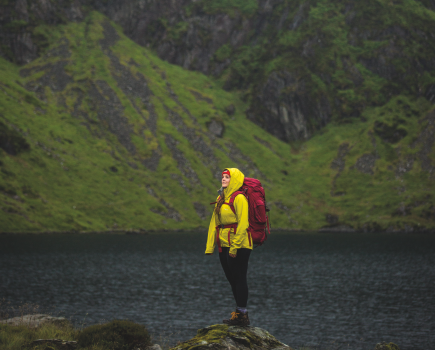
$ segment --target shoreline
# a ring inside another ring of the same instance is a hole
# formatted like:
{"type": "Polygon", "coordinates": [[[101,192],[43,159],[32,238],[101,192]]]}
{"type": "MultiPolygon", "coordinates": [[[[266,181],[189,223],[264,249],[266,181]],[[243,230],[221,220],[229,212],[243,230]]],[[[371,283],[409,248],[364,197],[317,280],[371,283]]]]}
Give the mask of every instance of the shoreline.
{"type": "MultiPolygon", "coordinates": [[[[116,229],[100,231],[92,230],[88,231],[70,230],[59,230],[37,231],[0,231],[0,235],[77,235],[96,234],[139,235],[144,235],[162,233],[207,233],[207,228],[194,228],[190,229],[154,229],[150,230],[136,229],[116,229]]],[[[277,228],[271,229],[271,234],[275,232],[302,233],[357,233],[361,234],[372,233],[382,233],[401,234],[405,233],[410,234],[416,234],[420,233],[429,234],[435,234],[435,228],[420,228],[417,230],[412,229],[412,230],[407,229],[403,230],[360,230],[347,227],[325,227],[314,230],[295,229],[277,228]]]]}

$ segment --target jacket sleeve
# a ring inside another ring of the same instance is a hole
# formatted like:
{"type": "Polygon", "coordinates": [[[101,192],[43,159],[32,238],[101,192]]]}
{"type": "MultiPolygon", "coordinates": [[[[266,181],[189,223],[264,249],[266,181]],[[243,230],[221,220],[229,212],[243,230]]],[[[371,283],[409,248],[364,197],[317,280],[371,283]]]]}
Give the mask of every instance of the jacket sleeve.
{"type": "Polygon", "coordinates": [[[234,202],[234,206],[236,213],[238,226],[230,248],[229,253],[233,254],[237,254],[237,249],[241,249],[243,239],[245,238],[248,233],[247,230],[249,226],[249,216],[248,201],[244,195],[241,194],[236,196],[234,202]]]}
{"type": "Polygon", "coordinates": [[[213,214],[210,223],[208,232],[208,236],[207,241],[205,254],[213,253],[215,248],[216,242],[216,231],[215,214],[213,210],[213,214]]]}

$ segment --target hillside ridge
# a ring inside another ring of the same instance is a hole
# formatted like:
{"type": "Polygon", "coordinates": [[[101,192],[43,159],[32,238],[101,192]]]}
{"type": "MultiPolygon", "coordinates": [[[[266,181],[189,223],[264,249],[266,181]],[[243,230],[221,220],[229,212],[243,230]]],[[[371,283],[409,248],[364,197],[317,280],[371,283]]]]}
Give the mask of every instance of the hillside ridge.
{"type": "Polygon", "coordinates": [[[382,106],[368,106],[351,123],[329,122],[306,142],[289,144],[278,139],[246,118],[245,111],[250,107],[243,91],[225,91],[221,81],[171,64],[158,58],[152,50],[142,47],[126,37],[121,28],[99,12],[92,11],[82,21],[48,25],[43,23],[34,29],[44,34],[48,44],[41,56],[22,66],[0,59],[1,80],[0,111],[0,232],[93,231],[118,231],[187,230],[207,227],[212,212],[208,204],[216,198],[220,171],[226,167],[239,167],[247,176],[259,178],[264,185],[274,227],[294,230],[425,231],[434,229],[434,128],[435,114],[432,103],[424,96],[395,95],[382,106]]]}

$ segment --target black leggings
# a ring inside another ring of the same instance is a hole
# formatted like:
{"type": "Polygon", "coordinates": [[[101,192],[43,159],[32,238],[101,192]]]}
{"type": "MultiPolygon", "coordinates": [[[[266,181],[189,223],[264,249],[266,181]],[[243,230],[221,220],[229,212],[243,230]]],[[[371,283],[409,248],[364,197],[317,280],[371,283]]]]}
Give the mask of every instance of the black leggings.
{"type": "Polygon", "coordinates": [[[251,249],[243,248],[237,250],[236,258],[229,257],[229,247],[222,247],[222,251],[219,255],[220,261],[225,274],[227,279],[230,283],[235,300],[238,307],[246,308],[247,305],[248,295],[247,274],[249,257],[250,257],[251,249]]]}

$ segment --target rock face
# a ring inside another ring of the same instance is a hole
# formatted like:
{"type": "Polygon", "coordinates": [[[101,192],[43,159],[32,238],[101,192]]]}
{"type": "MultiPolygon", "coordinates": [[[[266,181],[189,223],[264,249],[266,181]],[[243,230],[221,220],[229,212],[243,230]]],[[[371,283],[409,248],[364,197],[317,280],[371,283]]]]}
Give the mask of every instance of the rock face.
{"type": "Polygon", "coordinates": [[[331,117],[331,109],[327,96],[322,96],[316,99],[313,99],[303,80],[298,80],[297,76],[287,71],[272,72],[266,82],[259,90],[257,97],[253,102],[251,108],[247,113],[248,118],[257,123],[267,131],[277,137],[284,141],[305,140],[309,138],[314,131],[326,125],[331,117]]]}
{"type": "MultiPolygon", "coordinates": [[[[244,89],[251,102],[247,116],[272,134],[285,141],[305,140],[328,123],[333,115],[338,119],[359,118],[366,106],[382,105],[393,95],[403,94],[424,97],[434,103],[435,88],[431,81],[435,64],[434,38],[429,28],[435,26],[430,16],[422,6],[420,12],[417,1],[411,5],[395,3],[391,9],[380,3],[346,1],[332,5],[330,10],[304,0],[288,2],[265,0],[238,2],[230,6],[221,1],[183,0],[140,0],[110,1],[82,0],[49,2],[45,0],[4,2],[0,6],[0,55],[21,64],[27,63],[36,58],[48,43],[42,31],[35,30],[40,23],[55,24],[83,20],[87,10],[98,10],[122,27],[126,35],[139,44],[153,49],[161,58],[185,68],[225,79],[225,89],[244,89]],[[383,17],[388,12],[388,21],[383,17]]],[[[406,130],[379,123],[375,132],[389,135],[389,140],[398,140],[406,135],[406,130]]],[[[433,1],[426,1],[427,8],[433,8],[433,1]]]]}
{"type": "Polygon", "coordinates": [[[47,322],[60,323],[69,322],[63,317],[55,317],[45,314],[36,314],[32,315],[27,315],[15,317],[4,320],[0,320],[0,323],[3,323],[16,326],[23,325],[33,328],[39,327],[42,324],[47,322]]]}
{"type": "Polygon", "coordinates": [[[197,335],[193,338],[185,342],[179,344],[172,350],[186,350],[191,349],[200,350],[211,349],[234,350],[238,349],[273,350],[293,350],[289,346],[280,342],[266,331],[257,327],[242,327],[219,324],[198,330],[197,335]]]}
{"type": "Polygon", "coordinates": [[[66,0],[61,0],[54,2],[43,0],[32,1],[30,4],[24,0],[18,0],[16,1],[4,1],[0,6],[0,55],[19,64],[26,64],[38,57],[40,50],[46,46],[46,40],[43,35],[34,31],[35,26],[39,23],[54,24],[60,24],[69,21],[77,21],[83,19],[83,14],[81,8],[81,3],[77,0],[70,1],[66,0]]]}

